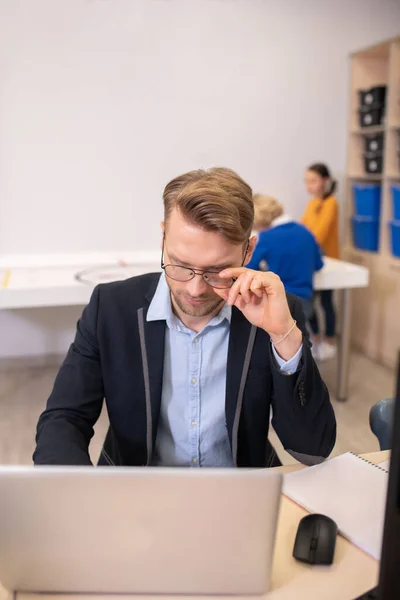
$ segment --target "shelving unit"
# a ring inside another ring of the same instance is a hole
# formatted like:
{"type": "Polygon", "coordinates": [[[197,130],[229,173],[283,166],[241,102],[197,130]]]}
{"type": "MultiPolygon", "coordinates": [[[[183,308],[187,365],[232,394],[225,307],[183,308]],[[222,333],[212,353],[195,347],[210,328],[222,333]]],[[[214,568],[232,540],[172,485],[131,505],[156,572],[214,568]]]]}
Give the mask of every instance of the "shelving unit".
{"type": "Polygon", "coordinates": [[[352,327],[351,338],[353,345],[371,358],[393,368],[400,342],[400,259],[392,255],[388,222],[393,219],[390,186],[400,182],[400,36],[383,43],[357,52],[351,56],[351,87],[348,144],[348,156],[345,209],[345,236],[342,254],[345,260],[368,267],[370,271],[370,287],[363,289],[355,290],[352,311],[352,327]],[[354,214],[353,183],[381,183],[381,204],[378,252],[370,252],[358,249],[353,245],[352,224],[351,219],[354,214]],[[358,112],[359,91],[380,85],[387,85],[385,121],[383,125],[368,127],[360,127],[358,112]],[[369,174],[365,172],[363,157],[365,136],[384,132],[384,155],[383,170],[381,174],[369,174]]]}

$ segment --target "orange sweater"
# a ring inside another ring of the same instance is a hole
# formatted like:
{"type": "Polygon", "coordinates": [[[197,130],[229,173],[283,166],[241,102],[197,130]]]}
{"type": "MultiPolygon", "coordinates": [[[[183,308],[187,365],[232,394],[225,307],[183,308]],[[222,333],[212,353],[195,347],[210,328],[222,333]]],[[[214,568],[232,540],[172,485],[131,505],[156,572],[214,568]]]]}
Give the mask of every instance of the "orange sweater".
{"type": "Polygon", "coordinates": [[[339,238],[338,231],[339,227],[338,218],[338,204],[335,196],[330,196],[324,200],[318,198],[314,198],[309,201],[301,221],[315,236],[325,255],[332,258],[339,258],[339,238]]]}

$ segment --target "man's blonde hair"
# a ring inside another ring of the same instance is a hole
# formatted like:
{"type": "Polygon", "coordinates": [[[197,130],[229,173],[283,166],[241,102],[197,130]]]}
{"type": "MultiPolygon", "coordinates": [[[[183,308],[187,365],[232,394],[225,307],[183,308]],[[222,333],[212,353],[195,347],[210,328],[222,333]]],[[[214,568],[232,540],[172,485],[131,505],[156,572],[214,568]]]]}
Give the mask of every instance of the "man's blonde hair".
{"type": "Polygon", "coordinates": [[[254,204],[254,226],[256,230],[261,230],[270,227],[272,221],[283,214],[284,210],[282,205],[274,198],[267,195],[255,194],[253,198],[254,204]]]}
{"type": "Polygon", "coordinates": [[[254,211],[252,189],[238,174],[228,168],[213,168],[206,170],[194,170],[176,177],[166,185],[163,195],[164,207],[164,219],[167,228],[169,216],[175,207],[188,222],[205,230],[218,233],[232,244],[239,244],[247,242],[251,234],[254,217],[254,211]]]}

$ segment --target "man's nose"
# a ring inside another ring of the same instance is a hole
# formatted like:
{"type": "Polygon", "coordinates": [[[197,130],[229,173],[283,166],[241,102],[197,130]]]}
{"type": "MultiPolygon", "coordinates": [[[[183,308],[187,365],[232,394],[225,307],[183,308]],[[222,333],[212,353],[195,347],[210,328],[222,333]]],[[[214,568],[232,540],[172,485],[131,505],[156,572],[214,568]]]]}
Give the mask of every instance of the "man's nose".
{"type": "Polygon", "coordinates": [[[189,294],[193,297],[197,297],[209,291],[209,287],[207,283],[206,283],[201,275],[196,274],[194,278],[187,283],[187,290],[189,294]]]}

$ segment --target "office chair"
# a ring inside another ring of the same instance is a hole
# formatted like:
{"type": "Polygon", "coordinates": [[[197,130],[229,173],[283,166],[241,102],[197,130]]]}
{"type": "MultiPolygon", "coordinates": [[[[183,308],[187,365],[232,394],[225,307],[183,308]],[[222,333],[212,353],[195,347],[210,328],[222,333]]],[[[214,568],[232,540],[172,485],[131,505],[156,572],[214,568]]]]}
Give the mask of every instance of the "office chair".
{"type": "Polygon", "coordinates": [[[369,415],[369,419],[371,431],[375,434],[378,439],[380,447],[380,450],[387,450],[391,449],[395,402],[394,398],[381,400],[371,407],[369,415]]]}

